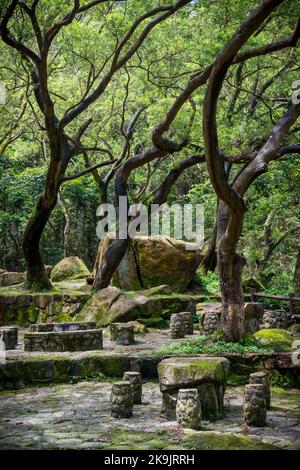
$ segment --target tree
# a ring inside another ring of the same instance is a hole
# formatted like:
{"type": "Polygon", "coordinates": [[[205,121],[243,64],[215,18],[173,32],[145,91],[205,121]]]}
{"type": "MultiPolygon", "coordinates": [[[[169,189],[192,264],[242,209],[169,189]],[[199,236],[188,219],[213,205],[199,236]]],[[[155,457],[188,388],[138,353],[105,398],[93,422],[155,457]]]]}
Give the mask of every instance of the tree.
{"type": "MultiPolygon", "coordinates": [[[[223,306],[222,321],[222,329],[225,339],[232,341],[239,341],[243,337],[245,325],[244,318],[244,302],[242,284],[242,272],[245,262],[244,258],[236,253],[236,248],[242,229],[244,215],[246,211],[246,207],[243,196],[253,180],[268,169],[268,164],[273,160],[293,151],[299,152],[300,146],[279,149],[284,138],[297,119],[300,113],[300,105],[290,103],[288,110],[275,126],[267,142],[263,145],[249,164],[237,176],[232,185],[228,183],[224,168],[224,162],[219,155],[216,118],[218,98],[228,69],[234,60],[241,48],[255,31],[259,28],[277,6],[282,3],[282,1],[263,1],[260,6],[250,14],[246,21],[239,28],[217,57],[209,80],[204,103],[203,127],[208,170],[212,184],[222,204],[219,210],[218,219],[217,251],[218,255],[218,267],[223,306]]],[[[295,44],[300,36],[300,25],[298,21],[294,36],[295,44]]]]}
{"type": "MultiPolygon", "coordinates": [[[[23,248],[27,270],[27,286],[33,290],[51,289],[51,284],[46,273],[40,247],[40,241],[45,227],[56,204],[61,184],[65,181],[71,179],[65,174],[71,160],[85,151],[79,143],[92,121],[91,117],[86,117],[81,125],[74,126],[74,121],[85,113],[85,111],[103,95],[116,73],[124,67],[143,43],[153,28],[164,21],[191,0],[181,0],[171,4],[149,9],[134,20],[122,37],[118,37],[113,52],[107,56],[100,69],[88,83],[85,91],[80,99],[66,110],[62,117],[58,116],[57,111],[49,85],[49,74],[50,52],[54,41],[63,28],[69,25],[77,18],[83,23],[90,11],[97,7],[104,20],[108,12],[105,8],[108,4],[109,11],[115,2],[109,2],[105,0],[97,0],[81,5],[79,0],[74,0],[72,9],[66,12],[66,5],[61,9],[65,15],[61,18],[53,22],[49,27],[41,17],[42,9],[46,7],[45,3],[38,0],[33,0],[31,7],[24,3],[17,0],[12,0],[3,14],[0,27],[2,41],[12,48],[16,50],[27,63],[30,71],[36,101],[44,120],[44,127],[49,144],[50,156],[44,192],[40,197],[38,202],[25,231],[23,241],[23,248]],[[13,28],[18,28],[18,12],[27,17],[31,24],[31,40],[29,46],[23,38],[16,39],[13,28]],[[65,128],[73,124],[73,134],[71,137],[65,128]],[[17,24],[10,27],[10,23],[13,19],[17,24]],[[149,20],[143,29],[139,27],[149,20]],[[39,6],[41,9],[40,16],[38,12],[39,6]]],[[[80,175],[81,176],[106,164],[111,164],[111,160],[97,164],[80,175]]]]}

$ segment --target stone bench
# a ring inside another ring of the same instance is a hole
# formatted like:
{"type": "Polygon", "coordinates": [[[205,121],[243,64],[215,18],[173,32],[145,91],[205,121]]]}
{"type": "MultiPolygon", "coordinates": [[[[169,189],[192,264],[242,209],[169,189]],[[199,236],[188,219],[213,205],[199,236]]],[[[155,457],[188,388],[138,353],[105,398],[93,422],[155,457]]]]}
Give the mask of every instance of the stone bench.
{"type": "Polygon", "coordinates": [[[218,357],[202,357],[174,357],[161,361],[158,366],[158,372],[160,387],[163,397],[162,413],[169,419],[175,419],[176,405],[178,393],[179,389],[186,389],[194,388],[198,389],[200,399],[203,419],[208,419],[212,421],[223,417],[223,399],[226,388],[229,369],[229,362],[226,358],[218,357]]]}
{"type": "Polygon", "coordinates": [[[24,351],[44,351],[46,352],[79,351],[99,350],[103,349],[103,333],[102,329],[93,329],[89,330],[69,331],[36,332],[25,333],[24,338],[24,351]]]}
{"type": "Polygon", "coordinates": [[[96,322],[66,322],[64,323],[39,323],[30,325],[29,330],[31,332],[43,332],[64,331],[74,331],[91,330],[96,328],[96,322]]]}
{"type": "Polygon", "coordinates": [[[3,326],[5,327],[0,327],[0,341],[4,350],[12,350],[16,348],[18,341],[18,327],[10,326],[3,326]]]}

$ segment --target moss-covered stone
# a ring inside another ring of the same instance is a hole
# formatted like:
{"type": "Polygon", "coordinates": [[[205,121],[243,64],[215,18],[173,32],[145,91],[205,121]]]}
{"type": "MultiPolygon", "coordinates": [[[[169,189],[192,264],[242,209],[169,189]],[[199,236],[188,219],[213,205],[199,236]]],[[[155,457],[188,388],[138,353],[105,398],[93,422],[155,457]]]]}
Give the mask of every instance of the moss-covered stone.
{"type": "Polygon", "coordinates": [[[184,441],[188,443],[190,448],[197,450],[274,450],[279,449],[275,446],[270,444],[266,444],[262,443],[258,438],[238,435],[232,433],[228,434],[224,434],[208,432],[201,432],[199,433],[191,433],[186,437],[184,441]]]}
{"type": "Polygon", "coordinates": [[[229,362],[226,358],[198,357],[176,357],[162,360],[158,366],[158,371],[160,386],[163,396],[163,403],[162,412],[170,419],[175,418],[175,410],[177,397],[179,389],[184,388],[197,388],[198,390],[201,403],[202,416],[212,421],[219,418],[223,415],[223,398],[226,387],[229,368],[229,362]]]}
{"type": "MultiPolygon", "coordinates": [[[[200,251],[196,244],[189,243],[190,249],[186,249],[186,242],[169,237],[154,236],[152,237],[138,236],[132,241],[118,267],[114,275],[113,284],[118,287],[125,290],[131,290],[144,288],[148,289],[156,286],[167,285],[171,287],[173,291],[183,292],[191,281],[199,265],[201,257],[200,251]]],[[[96,267],[100,266],[106,251],[111,241],[111,236],[109,233],[106,238],[100,242],[97,258],[96,267]]]]}
{"type": "Polygon", "coordinates": [[[51,321],[60,322],[72,321],[75,314],[79,312],[84,302],[88,299],[90,294],[76,291],[72,293],[56,292],[39,293],[33,294],[21,291],[12,291],[5,293],[1,292],[1,302],[4,306],[3,313],[3,319],[5,324],[16,324],[20,326],[26,326],[38,322],[42,323],[51,321]]]}
{"type": "Polygon", "coordinates": [[[73,256],[66,258],[62,259],[51,271],[51,280],[55,282],[63,281],[68,279],[69,280],[73,280],[80,279],[88,277],[90,273],[88,269],[82,260],[79,257],[73,256]]]}
{"type": "Polygon", "coordinates": [[[300,324],[296,324],[291,326],[288,328],[288,330],[291,334],[296,336],[300,335],[300,324]]]}
{"type": "Polygon", "coordinates": [[[229,362],[226,358],[210,357],[173,357],[160,362],[158,366],[158,371],[160,383],[160,387],[162,391],[201,384],[202,383],[213,383],[220,384],[225,386],[229,369],[229,362]]]}
{"type": "Polygon", "coordinates": [[[137,320],[149,327],[158,327],[167,326],[165,320],[169,321],[171,314],[182,311],[186,311],[195,308],[197,297],[177,294],[152,295],[148,297],[141,292],[126,292],[112,286],[110,286],[94,294],[91,298],[85,305],[77,318],[78,320],[95,321],[99,327],[108,325],[114,322],[137,320]]]}
{"type": "Polygon", "coordinates": [[[290,332],[280,329],[263,329],[253,334],[258,343],[262,346],[267,346],[277,351],[287,351],[291,350],[292,345],[293,341],[293,337],[290,332]]]}
{"type": "Polygon", "coordinates": [[[131,357],[121,355],[109,356],[97,356],[79,357],[75,359],[68,357],[50,355],[48,356],[34,356],[21,360],[0,364],[0,390],[12,389],[16,389],[37,383],[41,385],[51,383],[67,383],[73,380],[78,381],[90,376],[95,373],[102,373],[105,377],[118,378],[122,377],[125,371],[131,370],[131,357]]]}
{"type": "Polygon", "coordinates": [[[272,450],[279,449],[275,446],[270,444],[265,444],[254,437],[242,436],[234,434],[225,434],[210,432],[202,432],[185,431],[179,440],[174,434],[168,432],[158,433],[129,431],[127,430],[114,430],[105,438],[111,442],[106,445],[102,446],[102,450],[111,450],[115,449],[122,450],[272,450]]]}

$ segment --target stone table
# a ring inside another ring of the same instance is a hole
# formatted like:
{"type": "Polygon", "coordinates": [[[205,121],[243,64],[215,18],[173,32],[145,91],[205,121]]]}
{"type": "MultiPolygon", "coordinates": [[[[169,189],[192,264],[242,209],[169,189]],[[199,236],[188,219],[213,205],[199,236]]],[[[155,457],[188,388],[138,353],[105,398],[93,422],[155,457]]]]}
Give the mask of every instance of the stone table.
{"type": "Polygon", "coordinates": [[[201,405],[202,415],[205,419],[215,420],[223,416],[223,399],[226,388],[229,369],[229,362],[226,358],[218,357],[210,357],[200,356],[198,357],[174,357],[161,361],[158,366],[158,370],[160,389],[163,394],[163,400],[162,413],[170,419],[174,419],[177,399],[179,389],[188,388],[198,388],[201,405]]]}

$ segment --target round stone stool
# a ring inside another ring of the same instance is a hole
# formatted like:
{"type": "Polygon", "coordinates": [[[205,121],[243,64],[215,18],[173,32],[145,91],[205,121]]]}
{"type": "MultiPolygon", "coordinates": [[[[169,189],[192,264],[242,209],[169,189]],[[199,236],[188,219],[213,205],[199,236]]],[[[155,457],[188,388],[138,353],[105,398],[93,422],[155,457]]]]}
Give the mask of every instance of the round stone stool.
{"type": "Polygon", "coordinates": [[[183,318],[184,330],[186,335],[188,335],[193,334],[194,330],[193,318],[193,314],[190,312],[182,312],[180,313],[183,318]]]}
{"type": "Polygon", "coordinates": [[[115,418],[129,418],[132,416],[133,404],[131,385],[130,382],[123,381],[117,382],[112,385],[110,400],[111,404],[111,416],[115,418]]]}
{"type": "Polygon", "coordinates": [[[185,335],[185,325],[183,316],[179,313],[175,314],[172,314],[170,318],[170,336],[172,339],[183,338],[185,335]]]}
{"type": "Polygon", "coordinates": [[[131,386],[132,396],[133,400],[133,404],[140,404],[142,401],[142,386],[141,373],[137,372],[128,371],[124,373],[123,380],[129,382],[131,386]]]}
{"type": "Polygon", "coordinates": [[[133,326],[125,323],[116,323],[111,325],[111,340],[113,337],[117,345],[123,345],[125,346],[134,344],[134,333],[133,326]]]}
{"type": "Polygon", "coordinates": [[[255,373],[250,374],[250,378],[249,383],[252,384],[260,384],[264,385],[265,388],[266,404],[267,409],[270,409],[271,403],[271,396],[270,385],[269,376],[267,372],[260,371],[255,373]]]}
{"type": "Polygon", "coordinates": [[[183,428],[187,428],[197,430],[201,428],[201,405],[198,390],[196,389],[179,389],[176,406],[176,418],[179,425],[183,428]]]}
{"type": "Polygon", "coordinates": [[[261,427],[265,426],[266,422],[266,405],[265,386],[261,384],[249,384],[245,386],[244,403],[244,413],[245,421],[248,425],[252,426],[261,427]]]}

